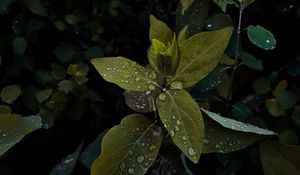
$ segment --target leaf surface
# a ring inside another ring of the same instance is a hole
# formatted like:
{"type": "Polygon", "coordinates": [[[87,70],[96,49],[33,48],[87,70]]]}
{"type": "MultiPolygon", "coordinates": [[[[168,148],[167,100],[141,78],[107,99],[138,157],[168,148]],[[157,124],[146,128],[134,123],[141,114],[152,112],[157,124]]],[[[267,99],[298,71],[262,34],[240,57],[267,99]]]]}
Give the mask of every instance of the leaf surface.
{"type": "Polygon", "coordinates": [[[154,16],[152,15],[150,15],[150,25],[149,38],[151,43],[153,39],[156,39],[160,41],[166,45],[169,43],[167,42],[171,42],[173,37],[173,34],[170,28],[162,21],[161,21],[154,16]]]}
{"type": "Polygon", "coordinates": [[[251,25],[247,27],[247,31],[248,37],[252,43],[261,48],[266,50],[270,50],[275,48],[276,46],[276,40],[272,33],[266,29],[258,25],[259,26],[255,26],[251,25]]]}

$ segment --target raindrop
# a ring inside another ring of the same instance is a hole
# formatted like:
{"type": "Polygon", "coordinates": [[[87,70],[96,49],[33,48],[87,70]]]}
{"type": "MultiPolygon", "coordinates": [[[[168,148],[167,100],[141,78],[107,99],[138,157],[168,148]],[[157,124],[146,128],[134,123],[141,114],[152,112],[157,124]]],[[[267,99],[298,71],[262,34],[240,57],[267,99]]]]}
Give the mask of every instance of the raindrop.
{"type": "Polygon", "coordinates": [[[270,43],[270,40],[267,39],[266,42],[269,43],[270,43]]]}
{"type": "Polygon", "coordinates": [[[177,89],[179,90],[183,89],[183,84],[179,81],[175,81],[171,83],[171,87],[169,88],[173,89],[177,89]]]}
{"type": "Polygon", "coordinates": [[[189,147],[188,150],[188,154],[190,155],[194,155],[195,153],[195,151],[193,147],[189,147]]]}
{"type": "Polygon", "coordinates": [[[138,163],[142,163],[144,161],[145,157],[142,155],[137,157],[137,161],[138,163]]]}
{"type": "Polygon", "coordinates": [[[150,91],[146,91],[145,94],[148,95],[152,92],[150,91]]]}
{"type": "Polygon", "coordinates": [[[159,95],[159,99],[163,101],[165,101],[166,97],[166,94],[164,93],[162,93],[159,95]]]}
{"type": "Polygon", "coordinates": [[[128,153],[129,155],[133,155],[133,151],[131,150],[129,150],[128,153]]]}
{"type": "Polygon", "coordinates": [[[214,25],[211,24],[207,24],[207,27],[210,28],[214,25]]]}
{"type": "Polygon", "coordinates": [[[176,135],[175,134],[175,133],[172,129],[170,132],[171,137],[172,136],[176,135]]]}
{"type": "Polygon", "coordinates": [[[148,87],[149,90],[154,90],[155,88],[156,87],[152,84],[148,85],[148,87]]]}
{"type": "Polygon", "coordinates": [[[177,125],[180,125],[181,123],[178,119],[176,122],[177,125]]]}
{"type": "Polygon", "coordinates": [[[149,151],[153,151],[158,147],[156,145],[151,145],[149,149],[151,150],[149,151]]]}
{"type": "Polygon", "coordinates": [[[175,130],[178,131],[179,131],[179,127],[177,126],[175,126],[175,130]]]}
{"type": "Polygon", "coordinates": [[[176,118],[173,114],[172,119],[176,119],[176,118]]]}
{"type": "Polygon", "coordinates": [[[183,141],[184,140],[187,140],[186,136],[182,136],[183,141]]]}
{"type": "Polygon", "coordinates": [[[123,161],[120,165],[120,169],[122,170],[126,169],[124,168],[126,167],[124,162],[123,161]]]}
{"type": "Polygon", "coordinates": [[[141,79],[138,77],[134,79],[136,80],[134,81],[139,81],[141,79]]]}
{"type": "Polygon", "coordinates": [[[129,174],[134,174],[134,169],[133,168],[129,168],[128,171],[129,174]]]}
{"type": "Polygon", "coordinates": [[[153,70],[149,76],[151,79],[156,79],[157,76],[155,72],[153,70]]]}

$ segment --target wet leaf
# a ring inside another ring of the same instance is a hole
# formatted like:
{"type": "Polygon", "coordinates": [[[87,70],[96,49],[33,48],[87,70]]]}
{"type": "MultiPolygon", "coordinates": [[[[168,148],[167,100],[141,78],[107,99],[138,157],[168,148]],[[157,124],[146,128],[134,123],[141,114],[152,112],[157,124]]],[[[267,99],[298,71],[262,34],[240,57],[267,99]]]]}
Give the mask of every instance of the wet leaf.
{"type": "Polygon", "coordinates": [[[69,61],[72,60],[73,56],[77,53],[76,52],[71,46],[67,45],[63,45],[59,46],[55,48],[54,48],[53,52],[60,61],[64,63],[69,61]]]}
{"type": "Polygon", "coordinates": [[[276,96],[277,101],[279,102],[284,109],[289,109],[293,107],[294,107],[294,106],[298,100],[299,98],[294,92],[285,90],[283,91],[276,96]]]}
{"type": "Polygon", "coordinates": [[[287,88],[288,84],[289,83],[285,80],[283,80],[279,82],[273,91],[273,93],[272,94],[276,97],[277,96],[283,91],[287,88]]]}
{"type": "Polygon", "coordinates": [[[106,58],[100,58],[92,59],[91,61],[92,63],[100,74],[106,81],[117,84],[118,85],[124,89],[128,90],[137,91],[141,91],[154,90],[155,88],[154,79],[156,79],[156,73],[139,65],[135,62],[123,57],[108,57],[106,58]]]}
{"type": "Polygon", "coordinates": [[[255,93],[258,94],[265,94],[271,90],[270,80],[266,78],[262,77],[258,77],[260,78],[255,79],[252,85],[253,88],[255,93]]]}
{"type": "Polygon", "coordinates": [[[227,5],[231,4],[235,4],[233,5],[238,6],[238,4],[233,0],[213,0],[213,2],[214,2],[220,7],[223,12],[226,12],[227,5]]]}
{"type": "Polygon", "coordinates": [[[274,99],[268,99],[265,101],[265,105],[267,109],[271,115],[276,117],[284,115],[284,113],[285,113],[283,108],[276,98],[272,98],[274,99]]]}
{"type": "Polygon", "coordinates": [[[223,127],[237,131],[252,133],[263,135],[278,135],[272,131],[265,129],[260,128],[251,124],[237,121],[233,119],[223,117],[218,114],[212,112],[204,109],[202,108],[201,110],[207,114],[211,119],[217,122],[223,126],[223,127]]]}
{"type": "Polygon", "coordinates": [[[171,90],[160,94],[156,101],[157,106],[160,117],[164,125],[170,134],[172,139],[177,146],[189,159],[195,163],[199,161],[200,156],[202,152],[202,148],[204,133],[204,125],[201,113],[198,105],[192,98],[185,90],[171,90]]]}
{"type": "Polygon", "coordinates": [[[264,174],[267,175],[281,175],[285,174],[292,175],[299,175],[300,173],[300,148],[299,146],[295,146],[283,144],[278,142],[270,141],[265,141],[260,144],[260,153],[261,161],[263,166],[264,174]]]}
{"type": "Polygon", "coordinates": [[[47,16],[47,11],[45,7],[41,4],[40,0],[26,0],[27,5],[31,12],[38,15],[43,16],[47,16]]]}
{"type": "Polygon", "coordinates": [[[256,70],[260,71],[264,69],[263,68],[262,61],[258,59],[257,59],[252,55],[248,53],[244,52],[242,52],[240,56],[241,59],[243,64],[248,67],[253,69],[256,70]]]}
{"type": "Polygon", "coordinates": [[[41,118],[38,116],[33,116],[23,117],[19,115],[13,114],[0,114],[0,156],[1,156],[12,147],[20,141],[28,134],[42,127],[41,118]]]}
{"type": "Polygon", "coordinates": [[[91,142],[83,152],[80,157],[80,162],[86,166],[89,170],[91,168],[92,164],[95,160],[100,154],[101,153],[101,149],[99,145],[99,143],[101,143],[103,138],[107,132],[107,130],[105,130],[98,135],[93,142],[91,142]]]}
{"type": "Polygon", "coordinates": [[[12,110],[11,110],[10,106],[6,105],[0,105],[0,114],[11,114],[12,110]]]}
{"type": "Polygon", "coordinates": [[[206,118],[205,123],[205,136],[204,140],[203,153],[227,153],[243,149],[248,146],[259,140],[263,139],[263,136],[251,133],[243,132],[241,132],[226,128],[220,125],[220,124],[206,118]]]}
{"type": "Polygon", "coordinates": [[[194,3],[194,0],[180,0],[181,6],[182,4],[182,9],[181,14],[183,15],[186,10],[194,3]]]}
{"type": "Polygon", "coordinates": [[[181,56],[179,66],[174,76],[171,81],[178,81],[182,82],[185,88],[192,86],[196,83],[203,78],[217,66],[230,38],[232,31],[232,27],[226,27],[226,28],[219,30],[208,32],[204,32],[197,34],[190,38],[184,41],[180,46],[180,52],[181,56]]]}
{"type": "Polygon", "coordinates": [[[150,25],[149,38],[151,43],[153,40],[154,39],[158,40],[167,46],[168,42],[171,42],[173,37],[173,34],[171,30],[166,24],[155,17],[156,16],[150,15],[150,25]]]}
{"type": "Polygon", "coordinates": [[[4,87],[1,91],[1,97],[2,101],[7,103],[10,104],[18,98],[22,93],[21,87],[18,85],[11,85],[4,87]]]}
{"type": "Polygon", "coordinates": [[[50,88],[51,89],[47,89],[39,91],[36,93],[36,97],[37,101],[41,104],[42,103],[50,97],[53,92],[54,91],[50,88]]]}
{"type": "Polygon", "coordinates": [[[49,175],[71,175],[74,169],[79,158],[83,143],[81,143],[75,151],[75,152],[69,155],[60,161],[51,171],[49,175]]]}
{"type": "Polygon", "coordinates": [[[161,128],[157,126],[145,117],[145,116],[138,114],[133,114],[126,117],[122,120],[121,124],[112,128],[108,132],[104,137],[102,141],[101,148],[101,154],[94,162],[91,169],[91,175],[103,175],[126,174],[130,174],[143,175],[154,162],[158,153],[163,137],[161,128]]]}
{"type": "Polygon", "coordinates": [[[225,27],[231,26],[233,25],[232,20],[230,16],[223,13],[218,13],[220,14],[217,14],[206,20],[205,25],[205,29],[209,31],[217,30],[221,29],[225,27]]]}
{"type": "Polygon", "coordinates": [[[274,49],[276,45],[276,40],[271,32],[264,28],[258,25],[259,26],[255,26],[251,25],[247,27],[247,31],[248,37],[252,43],[261,48],[267,50],[274,49]]]}
{"type": "Polygon", "coordinates": [[[14,39],[12,43],[13,47],[13,53],[16,55],[22,55],[25,51],[27,47],[27,45],[28,45],[26,40],[24,40],[26,39],[22,37],[18,37],[14,39]]]}

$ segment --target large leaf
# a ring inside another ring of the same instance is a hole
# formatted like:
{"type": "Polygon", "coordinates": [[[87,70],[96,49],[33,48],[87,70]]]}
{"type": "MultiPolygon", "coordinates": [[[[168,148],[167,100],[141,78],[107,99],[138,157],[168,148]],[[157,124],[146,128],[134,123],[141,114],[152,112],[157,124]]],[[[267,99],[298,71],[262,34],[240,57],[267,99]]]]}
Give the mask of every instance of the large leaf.
{"type": "Polygon", "coordinates": [[[266,29],[260,26],[255,26],[251,25],[247,27],[247,33],[249,38],[252,43],[261,48],[267,50],[274,49],[276,45],[276,40],[272,33],[266,29]]]}
{"type": "Polygon", "coordinates": [[[101,154],[94,162],[91,169],[91,175],[100,175],[123,174],[130,174],[143,175],[147,170],[151,166],[155,160],[159,150],[163,137],[161,128],[157,126],[145,117],[145,116],[138,114],[133,114],[126,117],[122,120],[121,124],[112,128],[108,132],[104,137],[102,141],[101,148],[101,154]]]}
{"type": "Polygon", "coordinates": [[[185,88],[192,86],[204,77],[215,68],[219,61],[226,47],[231,35],[232,31],[232,27],[226,27],[226,28],[219,30],[208,32],[204,32],[197,34],[190,38],[184,41],[180,46],[180,52],[181,56],[179,66],[174,76],[171,81],[178,81],[182,82],[185,88]]]}
{"type": "Polygon", "coordinates": [[[157,19],[155,16],[151,15],[150,16],[150,25],[149,38],[151,43],[154,40],[152,39],[156,39],[160,41],[166,45],[169,43],[167,42],[171,42],[173,37],[173,34],[170,28],[163,22],[157,19]]]}
{"type": "Polygon", "coordinates": [[[218,114],[212,112],[204,109],[202,108],[201,110],[206,113],[209,117],[223,126],[223,127],[237,131],[252,133],[263,135],[278,135],[272,131],[265,129],[260,128],[251,124],[247,123],[240,122],[233,119],[223,117],[218,114]]]}
{"type": "Polygon", "coordinates": [[[164,125],[170,134],[173,141],[179,148],[189,159],[195,163],[197,163],[199,159],[202,152],[202,148],[204,133],[204,125],[201,113],[199,108],[197,104],[188,93],[184,90],[171,90],[166,92],[159,95],[156,102],[160,117],[164,125]]]}
{"type": "Polygon", "coordinates": [[[240,56],[241,58],[242,63],[246,66],[253,69],[260,71],[264,69],[263,68],[262,61],[256,58],[252,55],[246,52],[242,52],[240,56]]]}
{"type": "Polygon", "coordinates": [[[123,57],[110,57],[106,58],[96,58],[91,60],[92,64],[94,65],[97,70],[106,81],[114,83],[127,90],[140,91],[154,90],[155,89],[154,82],[155,84],[154,79],[156,79],[156,73],[139,65],[135,62],[123,57]]]}
{"type": "Polygon", "coordinates": [[[260,154],[264,172],[265,175],[300,175],[300,148],[299,146],[295,146],[283,144],[278,142],[270,141],[265,141],[260,144],[260,154]]]}
{"type": "Polygon", "coordinates": [[[0,156],[1,156],[12,147],[20,141],[28,134],[40,128],[41,128],[42,124],[41,119],[39,116],[35,116],[23,117],[19,115],[11,114],[0,114],[0,156]]]}
{"type": "Polygon", "coordinates": [[[51,170],[50,175],[71,175],[75,167],[79,157],[82,147],[83,143],[81,143],[75,151],[75,152],[69,155],[63,159],[51,170]]]}
{"type": "Polygon", "coordinates": [[[238,132],[224,127],[220,125],[220,124],[208,119],[205,119],[205,136],[204,140],[203,153],[210,153],[214,152],[223,153],[227,153],[239,150],[244,148],[259,140],[263,139],[263,136],[255,134],[243,132],[238,132]]]}

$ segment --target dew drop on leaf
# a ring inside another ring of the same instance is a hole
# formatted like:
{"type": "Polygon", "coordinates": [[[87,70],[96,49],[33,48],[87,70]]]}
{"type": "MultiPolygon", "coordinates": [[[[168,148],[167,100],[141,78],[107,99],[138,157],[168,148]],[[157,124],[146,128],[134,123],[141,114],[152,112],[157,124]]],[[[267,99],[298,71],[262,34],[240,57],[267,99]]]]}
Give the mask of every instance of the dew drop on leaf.
{"type": "Polygon", "coordinates": [[[124,162],[123,161],[120,165],[120,169],[123,170],[124,170],[126,166],[124,162]]]}
{"type": "Polygon", "coordinates": [[[159,96],[159,99],[163,101],[167,100],[166,99],[166,94],[165,93],[161,93],[159,96]]]}
{"type": "Polygon", "coordinates": [[[128,171],[129,174],[134,174],[134,169],[133,168],[129,168],[128,171]]]}
{"type": "Polygon", "coordinates": [[[195,152],[194,148],[190,147],[188,148],[188,152],[190,155],[194,155],[195,153],[195,152]]]}
{"type": "Polygon", "coordinates": [[[171,89],[175,89],[179,90],[183,89],[183,86],[182,82],[179,81],[175,81],[171,83],[171,89]]]}
{"type": "Polygon", "coordinates": [[[137,157],[137,161],[138,163],[142,163],[145,159],[146,158],[142,155],[137,157]]]}

